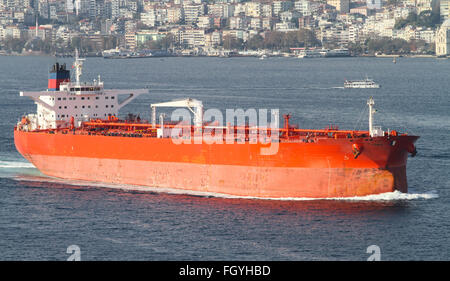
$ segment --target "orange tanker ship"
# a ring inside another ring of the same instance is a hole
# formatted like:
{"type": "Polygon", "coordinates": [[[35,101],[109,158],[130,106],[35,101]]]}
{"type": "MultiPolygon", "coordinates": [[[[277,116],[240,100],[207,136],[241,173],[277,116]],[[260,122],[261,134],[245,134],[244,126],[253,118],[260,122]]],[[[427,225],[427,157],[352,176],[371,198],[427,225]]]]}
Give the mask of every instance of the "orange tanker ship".
{"type": "Polygon", "coordinates": [[[69,74],[64,65],[55,65],[50,73],[49,90],[40,92],[21,92],[21,96],[28,96],[36,102],[38,108],[37,113],[24,116],[14,129],[15,144],[18,151],[44,174],[59,178],[147,186],[248,197],[271,198],[328,198],[361,196],[396,191],[407,192],[406,167],[408,154],[416,155],[414,143],[418,136],[383,131],[372,125],[373,100],[369,98],[369,131],[346,131],[331,127],[323,130],[299,129],[289,123],[289,115],[284,116],[284,128],[265,126],[207,124],[203,120],[203,108],[200,101],[189,99],[152,105],[152,121],[148,122],[132,116],[126,120],[120,120],[116,117],[119,109],[146,90],[105,90],[100,78],[92,83],[80,83],[82,60],[77,57],[75,63],[76,81],[71,83],[69,74]],[[156,107],[184,107],[194,113],[194,124],[167,122],[160,116],[160,123],[156,124],[156,107]],[[118,95],[128,95],[119,103],[118,95]]]}

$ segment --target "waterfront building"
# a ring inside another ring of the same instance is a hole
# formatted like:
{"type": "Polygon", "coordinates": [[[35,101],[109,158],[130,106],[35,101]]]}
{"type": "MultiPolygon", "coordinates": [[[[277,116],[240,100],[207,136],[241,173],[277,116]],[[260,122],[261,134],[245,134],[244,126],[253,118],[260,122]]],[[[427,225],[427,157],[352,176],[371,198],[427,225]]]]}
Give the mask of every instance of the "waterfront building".
{"type": "Polygon", "coordinates": [[[260,17],[262,14],[262,4],[258,2],[246,2],[245,5],[245,15],[249,17],[260,17]]]}
{"type": "Polygon", "coordinates": [[[112,0],[110,1],[111,13],[111,17],[112,19],[116,19],[116,18],[120,17],[120,0],[112,0]]]}
{"type": "Polygon", "coordinates": [[[183,4],[184,15],[185,23],[188,24],[193,24],[197,23],[198,17],[202,15],[204,15],[204,5],[200,4],[183,4]]]}
{"type": "Polygon", "coordinates": [[[183,10],[179,7],[172,7],[167,9],[167,17],[168,23],[172,23],[172,24],[181,22],[183,18],[183,10]]]}
{"type": "Polygon", "coordinates": [[[441,26],[438,30],[436,34],[436,40],[435,44],[436,46],[436,56],[440,57],[449,56],[450,56],[450,19],[447,19],[441,26]]]}
{"type": "Polygon", "coordinates": [[[152,27],[156,26],[156,17],[154,9],[152,10],[147,11],[149,12],[141,13],[141,22],[145,25],[151,27],[152,27]]]}
{"type": "Polygon", "coordinates": [[[252,19],[251,17],[250,23],[250,27],[251,29],[255,29],[257,30],[262,28],[262,19],[258,17],[253,17],[252,19]]]}
{"type": "Polygon", "coordinates": [[[424,11],[434,10],[434,8],[436,0],[415,0],[417,1],[416,4],[418,14],[419,14],[424,11]]]}
{"type": "Polygon", "coordinates": [[[307,0],[299,0],[301,1],[296,1],[294,4],[294,10],[295,10],[301,13],[303,17],[307,16],[311,16],[313,13],[318,11],[320,4],[319,2],[315,2],[307,0]]]}
{"type": "Polygon", "coordinates": [[[291,21],[293,20],[297,21],[300,16],[301,18],[301,14],[299,12],[295,11],[285,11],[280,13],[279,16],[280,21],[285,22],[291,21]]]}
{"type": "Polygon", "coordinates": [[[272,17],[273,15],[273,6],[270,4],[262,4],[262,8],[261,9],[263,18],[264,17],[272,17]]]}
{"type": "Polygon", "coordinates": [[[149,30],[145,31],[142,31],[136,32],[135,37],[137,47],[138,46],[140,46],[144,44],[149,41],[157,41],[162,39],[167,36],[166,35],[165,33],[161,33],[153,30],[149,30]]]}
{"type": "Polygon", "coordinates": [[[230,17],[229,20],[229,29],[245,29],[248,25],[248,18],[244,17],[230,17]]]}
{"type": "Polygon", "coordinates": [[[206,7],[208,7],[208,14],[213,16],[216,17],[228,18],[234,15],[235,7],[234,5],[218,3],[214,4],[210,4],[206,7]]]}
{"type": "Polygon", "coordinates": [[[130,50],[135,50],[137,45],[136,40],[136,34],[135,32],[125,33],[125,47],[130,50]]]}
{"type": "Polygon", "coordinates": [[[434,30],[430,28],[426,28],[428,29],[418,30],[416,39],[419,39],[424,41],[429,44],[432,44],[436,40],[435,36],[436,34],[435,30],[434,30]]]}
{"type": "Polygon", "coordinates": [[[366,0],[367,8],[370,9],[381,9],[382,5],[381,0],[366,0]]]}
{"type": "Polygon", "coordinates": [[[282,32],[292,31],[297,30],[295,23],[289,22],[280,22],[275,24],[275,30],[282,32]]]}
{"type": "Polygon", "coordinates": [[[188,48],[196,48],[205,46],[206,42],[205,41],[205,30],[201,29],[186,29],[181,32],[180,41],[181,44],[188,48]]]}
{"type": "Polygon", "coordinates": [[[20,39],[22,34],[20,29],[16,26],[4,26],[6,27],[2,27],[0,33],[0,37],[2,40],[8,38],[20,39]]]}
{"type": "Polygon", "coordinates": [[[274,1],[273,4],[273,15],[278,17],[279,13],[286,11],[290,9],[292,5],[292,2],[288,1],[274,1]]]}
{"type": "Polygon", "coordinates": [[[441,22],[443,22],[448,19],[450,18],[450,0],[440,0],[440,16],[441,22]]]}
{"type": "Polygon", "coordinates": [[[222,35],[220,31],[216,31],[206,34],[205,35],[205,46],[214,48],[215,47],[219,46],[222,42],[222,35]]]}
{"type": "Polygon", "coordinates": [[[214,21],[213,17],[207,15],[205,16],[199,16],[198,19],[197,23],[197,27],[203,29],[209,29],[213,27],[214,21]]]}
{"type": "Polygon", "coordinates": [[[327,4],[331,5],[329,6],[333,6],[337,9],[336,10],[342,13],[348,13],[349,11],[349,5],[350,1],[348,0],[327,0],[327,4]]]}
{"type": "Polygon", "coordinates": [[[262,20],[262,28],[265,30],[272,30],[273,26],[273,18],[271,17],[264,17],[262,20]]]}

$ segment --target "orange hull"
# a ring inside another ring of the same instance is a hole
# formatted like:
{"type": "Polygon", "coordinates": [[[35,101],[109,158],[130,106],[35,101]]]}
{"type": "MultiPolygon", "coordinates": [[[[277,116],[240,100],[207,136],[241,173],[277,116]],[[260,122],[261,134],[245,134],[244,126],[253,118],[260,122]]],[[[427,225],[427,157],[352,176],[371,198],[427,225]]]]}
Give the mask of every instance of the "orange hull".
{"type": "Polygon", "coordinates": [[[275,155],[260,155],[260,149],[269,145],[257,144],[174,144],[171,139],[121,137],[117,136],[84,135],[41,132],[27,132],[15,130],[14,134],[16,147],[21,154],[38,168],[44,174],[60,178],[170,188],[186,190],[265,198],[287,198],[298,197],[321,198],[362,196],[399,190],[407,193],[406,166],[408,149],[419,137],[411,136],[380,137],[363,139],[323,139],[313,143],[280,141],[278,151],[275,155]],[[361,153],[355,160],[351,147],[355,143],[362,147],[361,153]]]}

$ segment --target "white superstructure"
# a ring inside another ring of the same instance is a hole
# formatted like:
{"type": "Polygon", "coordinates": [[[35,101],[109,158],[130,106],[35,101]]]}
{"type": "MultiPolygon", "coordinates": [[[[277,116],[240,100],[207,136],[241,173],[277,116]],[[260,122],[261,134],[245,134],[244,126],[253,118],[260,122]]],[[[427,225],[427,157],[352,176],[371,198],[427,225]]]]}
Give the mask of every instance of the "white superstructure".
{"type": "Polygon", "coordinates": [[[384,131],[382,130],[381,126],[374,126],[373,123],[373,113],[374,115],[377,111],[373,107],[375,103],[372,96],[371,96],[367,102],[367,104],[369,108],[369,133],[371,137],[382,136],[384,135],[384,131]]]}
{"type": "Polygon", "coordinates": [[[344,83],[344,88],[380,88],[380,85],[374,82],[374,80],[367,78],[363,80],[352,80],[354,81],[346,80],[344,83]]]}
{"type": "MultiPolygon", "coordinates": [[[[29,97],[34,100],[37,105],[37,114],[28,114],[29,126],[30,130],[48,129],[69,127],[73,121],[74,127],[79,127],[83,121],[87,121],[91,119],[105,119],[109,116],[117,116],[120,109],[130,102],[140,94],[148,93],[148,89],[135,89],[131,90],[113,89],[104,89],[104,85],[100,78],[100,76],[92,82],[80,82],[83,60],[76,55],[74,66],[76,82],[72,82],[68,81],[59,83],[57,90],[51,90],[31,92],[20,92],[20,95],[29,97]],[[119,101],[118,97],[121,95],[127,95],[124,99],[119,101]]],[[[55,67],[60,67],[57,63],[55,67]]]]}
{"type": "Polygon", "coordinates": [[[324,57],[325,55],[325,50],[317,49],[307,49],[303,50],[300,50],[299,55],[298,53],[298,58],[317,58],[324,57]]]}

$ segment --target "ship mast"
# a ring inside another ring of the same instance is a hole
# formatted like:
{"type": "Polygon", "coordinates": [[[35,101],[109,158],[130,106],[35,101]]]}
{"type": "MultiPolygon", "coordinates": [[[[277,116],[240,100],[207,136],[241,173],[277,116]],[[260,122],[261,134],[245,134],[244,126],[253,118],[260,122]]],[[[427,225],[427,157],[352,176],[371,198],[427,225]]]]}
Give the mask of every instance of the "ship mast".
{"type": "Polygon", "coordinates": [[[368,107],[369,105],[369,133],[372,138],[373,136],[373,115],[376,111],[373,107],[374,103],[373,96],[372,98],[371,96],[367,102],[368,107]]]}
{"type": "Polygon", "coordinates": [[[86,59],[83,59],[79,58],[78,49],[75,49],[75,59],[74,66],[75,70],[76,84],[78,87],[80,84],[80,78],[82,74],[83,61],[86,59]]]}
{"type": "Polygon", "coordinates": [[[36,16],[36,25],[35,29],[36,27],[35,32],[35,38],[38,38],[39,34],[38,31],[39,27],[38,22],[38,16],[36,16]]]}

